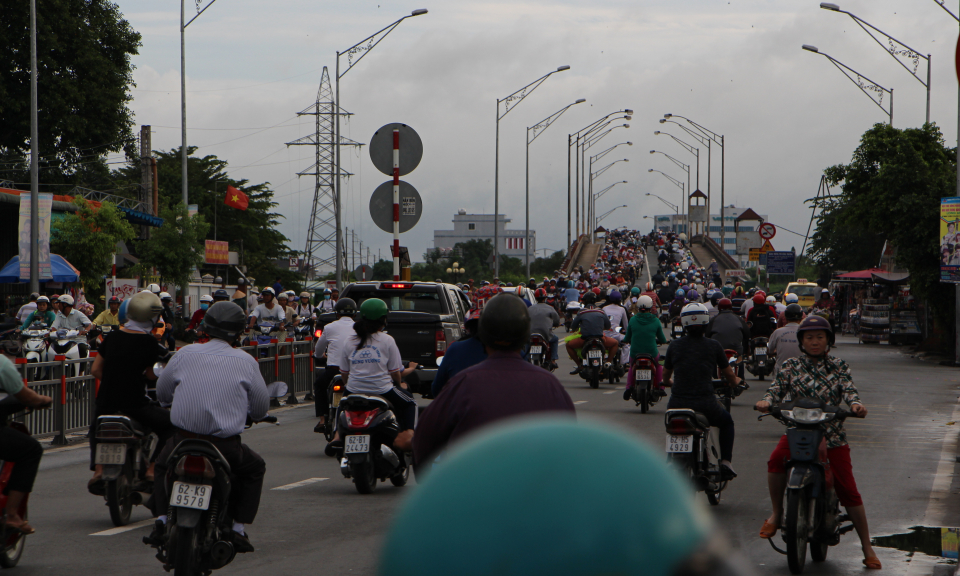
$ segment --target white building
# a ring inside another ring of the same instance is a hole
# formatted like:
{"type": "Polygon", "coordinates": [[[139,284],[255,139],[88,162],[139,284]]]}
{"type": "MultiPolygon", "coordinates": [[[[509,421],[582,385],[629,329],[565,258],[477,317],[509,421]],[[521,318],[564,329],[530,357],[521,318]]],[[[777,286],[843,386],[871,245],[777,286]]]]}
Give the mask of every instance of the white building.
{"type": "MultiPolygon", "coordinates": [[[[475,240],[490,240],[492,245],[494,238],[494,216],[483,214],[467,214],[465,210],[460,209],[452,221],[454,225],[454,230],[434,230],[434,247],[443,251],[451,250],[457,243],[475,240]]],[[[497,220],[500,248],[498,252],[502,255],[523,258],[526,252],[524,241],[524,230],[506,230],[506,224],[512,221],[501,214],[497,220]]],[[[530,243],[529,251],[532,259],[536,248],[536,232],[531,229],[529,233],[530,243]]]]}
{"type": "MultiPolygon", "coordinates": [[[[724,238],[725,243],[724,248],[730,256],[736,256],[736,239],[734,223],[737,217],[749,208],[743,207],[727,206],[724,211],[726,226],[724,238]]],[[[679,216],[675,214],[654,215],[657,229],[666,231],[681,232],[687,233],[687,227],[683,215],[679,216]]],[[[720,214],[710,214],[709,237],[720,244],[720,224],[721,218],[720,214]]],[[[755,229],[757,222],[746,222],[740,227],[740,231],[751,231],[755,229]]],[[[765,221],[769,220],[769,215],[759,215],[765,221]]]]}

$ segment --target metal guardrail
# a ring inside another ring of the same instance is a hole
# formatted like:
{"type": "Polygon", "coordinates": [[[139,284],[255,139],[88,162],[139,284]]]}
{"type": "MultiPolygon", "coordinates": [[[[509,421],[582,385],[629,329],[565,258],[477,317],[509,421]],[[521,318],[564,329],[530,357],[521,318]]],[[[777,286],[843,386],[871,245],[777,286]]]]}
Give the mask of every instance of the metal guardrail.
{"type": "MultiPolygon", "coordinates": [[[[64,445],[68,444],[67,435],[88,430],[94,418],[96,397],[100,382],[89,373],[97,352],[92,351],[89,358],[70,360],[58,355],[54,361],[34,363],[22,358],[16,359],[16,366],[25,384],[38,394],[49,396],[54,400],[50,409],[36,410],[28,414],[20,413],[15,419],[26,424],[36,438],[52,438],[52,445],[64,445]]],[[[272,340],[270,344],[240,347],[258,361],[261,374],[267,384],[282,381],[287,384],[289,393],[285,404],[298,404],[305,395],[312,394],[315,368],[312,340],[296,341],[288,339],[283,342],[272,340]]]]}

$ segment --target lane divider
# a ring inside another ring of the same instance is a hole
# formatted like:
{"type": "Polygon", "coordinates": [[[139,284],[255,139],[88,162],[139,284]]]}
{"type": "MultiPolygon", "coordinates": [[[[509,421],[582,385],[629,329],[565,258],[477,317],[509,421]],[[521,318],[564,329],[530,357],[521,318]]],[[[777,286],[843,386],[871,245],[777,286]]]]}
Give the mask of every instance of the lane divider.
{"type": "Polygon", "coordinates": [[[293,483],[273,488],[271,490],[276,490],[285,491],[293,489],[315,483],[327,480],[330,478],[310,478],[308,479],[293,483]]]}
{"type": "Polygon", "coordinates": [[[579,401],[574,401],[574,405],[577,405],[586,403],[589,401],[583,400],[579,401]]]}
{"type": "Polygon", "coordinates": [[[156,518],[152,518],[124,526],[114,528],[90,534],[90,536],[111,536],[149,526],[153,526],[155,522],[156,518]]]}

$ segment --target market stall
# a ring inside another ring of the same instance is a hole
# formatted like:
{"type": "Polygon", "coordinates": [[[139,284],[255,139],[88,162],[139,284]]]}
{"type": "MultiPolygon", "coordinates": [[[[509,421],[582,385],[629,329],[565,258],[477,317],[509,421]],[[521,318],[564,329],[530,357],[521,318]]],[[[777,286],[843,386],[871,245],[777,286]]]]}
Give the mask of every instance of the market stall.
{"type": "Polygon", "coordinates": [[[881,342],[885,341],[896,344],[918,343],[921,337],[915,299],[910,293],[908,282],[909,277],[907,273],[891,272],[877,268],[873,268],[839,275],[830,282],[844,293],[845,308],[843,312],[844,326],[858,335],[860,342],[881,342]]]}

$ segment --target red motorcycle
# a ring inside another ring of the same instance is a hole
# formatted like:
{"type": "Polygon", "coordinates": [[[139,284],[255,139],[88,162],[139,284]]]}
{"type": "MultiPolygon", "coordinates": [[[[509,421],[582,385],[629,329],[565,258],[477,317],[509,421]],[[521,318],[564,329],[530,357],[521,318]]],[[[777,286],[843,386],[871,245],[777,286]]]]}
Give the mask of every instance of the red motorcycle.
{"type": "Polygon", "coordinates": [[[653,381],[657,366],[655,361],[652,356],[644,354],[634,359],[633,363],[634,377],[634,385],[632,391],[632,398],[641,409],[641,413],[645,414],[651,406],[659,400],[661,396],[654,387],[653,381]]]}
{"type": "MultiPolygon", "coordinates": [[[[18,563],[24,550],[26,536],[18,530],[10,530],[0,521],[0,568],[14,568],[18,563]]],[[[24,410],[24,406],[11,395],[0,401],[0,425],[5,425],[25,434],[31,435],[25,425],[19,422],[9,421],[12,415],[24,410]]],[[[6,488],[15,463],[0,461],[0,510],[5,510],[7,503],[7,496],[2,493],[6,488]]],[[[18,512],[22,519],[27,520],[27,506],[30,495],[26,495],[23,499],[18,512]]]]}

